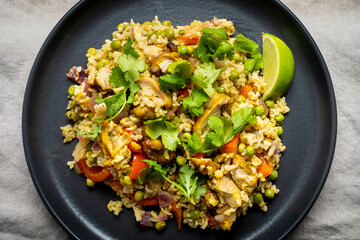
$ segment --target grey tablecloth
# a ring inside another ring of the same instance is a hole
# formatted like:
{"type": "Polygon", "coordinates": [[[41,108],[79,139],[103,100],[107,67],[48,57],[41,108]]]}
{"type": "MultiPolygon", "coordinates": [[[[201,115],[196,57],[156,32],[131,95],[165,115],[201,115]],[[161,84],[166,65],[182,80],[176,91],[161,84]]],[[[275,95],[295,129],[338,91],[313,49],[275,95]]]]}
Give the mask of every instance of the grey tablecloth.
{"type": "MultiPolygon", "coordinates": [[[[333,82],[337,99],[338,119],[338,135],[335,155],[332,167],[326,183],[316,203],[305,219],[290,235],[287,239],[360,239],[360,176],[359,138],[360,130],[359,106],[360,100],[359,67],[360,23],[360,0],[301,0],[283,0],[284,4],[300,19],[312,35],[326,60],[333,82]]],[[[77,1],[73,0],[0,0],[0,151],[0,239],[65,239],[69,238],[48,212],[37,194],[28,172],[23,151],[21,134],[21,117],[23,97],[28,76],[35,57],[47,35],[58,21],[77,1]]]]}

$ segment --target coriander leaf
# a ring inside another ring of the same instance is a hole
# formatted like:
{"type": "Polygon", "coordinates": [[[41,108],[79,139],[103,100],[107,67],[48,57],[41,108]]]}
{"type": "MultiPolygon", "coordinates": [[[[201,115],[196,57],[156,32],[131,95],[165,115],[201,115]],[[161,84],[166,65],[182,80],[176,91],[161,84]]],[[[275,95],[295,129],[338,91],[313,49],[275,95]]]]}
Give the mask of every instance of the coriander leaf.
{"type": "Polygon", "coordinates": [[[179,128],[167,121],[165,121],[165,117],[157,119],[145,121],[144,124],[148,125],[145,130],[147,134],[151,139],[155,139],[161,136],[162,143],[163,143],[165,148],[171,151],[175,150],[179,141],[179,137],[178,136],[180,132],[179,128]]]}
{"type": "Polygon", "coordinates": [[[136,69],[136,59],[133,55],[129,55],[123,54],[119,57],[118,62],[118,66],[120,67],[123,72],[129,71],[131,69],[136,69]]]}
{"type": "Polygon", "coordinates": [[[135,63],[135,68],[140,72],[144,72],[146,69],[146,64],[144,60],[142,59],[137,59],[135,63]]]}
{"type": "Polygon", "coordinates": [[[244,66],[245,71],[247,72],[251,72],[255,70],[260,70],[258,69],[263,68],[263,63],[264,65],[263,59],[260,53],[259,53],[255,55],[255,58],[248,58],[245,63],[244,66]]]}
{"type": "Polygon", "coordinates": [[[125,89],[127,89],[129,88],[129,84],[128,83],[125,79],[124,73],[121,70],[118,66],[116,66],[111,69],[112,72],[110,76],[109,77],[109,82],[113,88],[117,88],[123,86],[124,86],[125,89]]]}
{"type": "Polygon", "coordinates": [[[191,140],[190,138],[186,143],[185,141],[181,139],[182,146],[186,149],[189,150],[191,156],[196,153],[209,153],[215,150],[216,148],[211,142],[211,141],[207,136],[205,139],[204,143],[201,143],[200,139],[197,133],[193,133],[191,140]]]}
{"type": "Polygon", "coordinates": [[[96,103],[100,103],[104,102],[107,108],[106,113],[106,115],[104,119],[107,117],[108,119],[106,120],[111,120],[117,116],[123,109],[127,101],[126,100],[126,95],[125,91],[122,91],[110,97],[103,99],[102,99],[98,97],[95,100],[96,103]]]}
{"type": "Polygon", "coordinates": [[[216,147],[222,147],[222,146],[233,138],[233,134],[232,133],[233,129],[232,122],[224,117],[219,118],[219,117],[214,116],[210,116],[208,121],[209,127],[215,132],[210,132],[207,136],[216,147]]]}
{"type": "Polygon", "coordinates": [[[204,63],[200,65],[194,70],[194,75],[193,73],[192,79],[194,82],[196,84],[204,90],[208,96],[212,96],[214,93],[213,83],[217,80],[223,68],[219,69],[216,69],[214,63],[210,62],[206,63],[204,63]]]}
{"type": "Polygon", "coordinates": [[[185,60],[181,60],[174,62],[168,65],[167,68],[170,73],[175,74],[184,78],[187,78],[191,76],[192,75],[192,71],[191,66],[189,62],[185,60]]]}
{"type": "Polygon", "coordinates": [[[176,74],[167,74],[165,75],[160,77],[159,82],[160,89],[165,92],[171,89],[180,89],[185,87],[185,80],[180,76],[176,74]]]}
{"type": "Polygon", "coordinates": [[[234,43],[235,48],[241,51],[251,54],[251,58],[248,58],[245,63],[244,66],[246,72],[251,72],[255,70],[259,70],[259,69],[263,68],[263,58],[259,51],[259,47],[257,43],[249,39],[248,39],[241,34],[240,34],[236,36],[236,39],[234,43]]]}
{"type": "Polygon", "coordinates": [[[82,131],[76,133],[83,135],[84,135],[88,137],[93,139],[97,138],[100,133],[101,135],[101,129],[102,129],[101,125],[96,125],[92,127],[92,132],[88,132],[82,131]]]}
{"type": "Polygon", "coordinates": [[[161,182],[165,179],[161,176],[160,172],[156,171],[153,167],[146,167],[139,172],[138,177],[139,182],[141,185],[149,181],[150,178],[156,181],[157,182],[161,182]]]}
{"type": "Polygon", "coordinates": [[[205,90],[200,90],[196,88],[194,88],[190,96],[187,97],[183,99],[183,106],[184,110],[186,110],[191,114],[195,116],[199,116],[203,113],[204,109],[202,105],[209,100],[209,98],[205,92],[203,91],[205,90]]]}
{"type": "Polygon", "coordinates": [[[243,108],[234,113],[231,117],[231,121],[233,122],[234,126],[233,130],[233,134],[235,134],[241,132],[246,125],[256,123],[257,121],[256,117],[254,115],[254,109],[250,107],[246,107],[248,108],[243,108]]]}
{"type": "Polygon", "coordinates": [[[221,28],[216,29],[210,28],[205,28],[200,32],[203,32],[198,42],[198,46],[195,50],[195,56],[199,58],[204,62],[211,62],[214,58],[218,58],[219,60],[223,60],[225,56],[230,57],[233,55],[233,46],[225,40],[227,38],[225,29],[221,28]]]}
{"type": "Polygon", "coordinates": [[[139,55],[136,51],[132,46],[132,42],[130,37],[129,37],[125,45],[123,50],[123,54],[127,55],[131,55],[135,58],[138,58],[139,56],[139,55]]]}

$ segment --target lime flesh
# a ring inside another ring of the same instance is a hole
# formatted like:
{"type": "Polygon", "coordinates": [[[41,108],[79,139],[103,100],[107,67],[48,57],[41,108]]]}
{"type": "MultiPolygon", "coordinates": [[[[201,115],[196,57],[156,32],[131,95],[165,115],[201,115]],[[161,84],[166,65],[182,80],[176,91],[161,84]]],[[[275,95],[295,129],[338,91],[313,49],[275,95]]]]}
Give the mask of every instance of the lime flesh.
{"type": "Polygon", "coordinates": [[[263,96],[264,100],[270,99],[274,99],[284,95],[288,90],[292,82],[294,74],[294,60],[292,52],[289,48],[282,40],[275,36],[267,33],[263,33],[262,36],[263,49],[264,69],[263,67],[264,82],[266,83],[265,92],[263,96]]]}

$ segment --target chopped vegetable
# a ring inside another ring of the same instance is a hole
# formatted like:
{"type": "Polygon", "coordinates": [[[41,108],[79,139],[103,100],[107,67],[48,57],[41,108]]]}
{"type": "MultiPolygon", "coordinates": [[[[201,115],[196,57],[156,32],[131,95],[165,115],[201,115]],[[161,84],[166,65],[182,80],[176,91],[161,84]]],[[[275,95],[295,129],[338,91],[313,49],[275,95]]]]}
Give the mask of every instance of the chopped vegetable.
{"type": "Polygon", "coordinates": [[[195,116],[199,116],[203,113],[204,109],[202,105],[209,100],[209,98],[205,92],[196,88],[194,88],[194,89],[191,94],[191,95],[183,99],[183,108],[184,110],[189,112],[190,114],[195,116]]]}
{"type": "Polygon", "coordinates": [[[268,176],[268,179],[272,181],[276,179],[278,177],[278,173],[277,170],[273,169],[272,173],[268,176]]]}
{"type": "Polygon", "coordinates": [[[148,166],[145,161],[142,160],[147,159],[147,157],[145,154],[141,154],[141,153],[139,154],[133,154],[132,160],[132,164],[131,168],[130,175],[129,175],[131,179],[137,179],[140,171],[147,167],[149,167],[148,166]]]}
{"type": "Polygon", "coordinates": [[[180,132],[179,128],[174,125],[170,122],[165,120],[165,117],[157,119],[145,121],[144,124],[148,125],[150,125],[146,127],[146,132],[148,136],[152,139],[155,139],[161,136],[162,143],[163,143],[165,148],[171,151],[175,150],[179,141],[179,137],[178,136],[180,132]]]}
{"type": "Polygon", "coordinates": [[[248,98],[248,94],[251,90],[252,92],[252,88],[250,84],[244,84],[246,85],[242,88],[241,89],[239,93],[241,93],[239,94],[246,98],[248,98]]]}
{"type": "Polygon", "coordinates": [[[251,72],[255,70],[258,70],[264,66],[264,62],[262,56],[259,51],[259,47],[257,43],[245,37],[241,34],[240,34],[236,36],[236,39],[234,43],[234,47],[239,50],[246,53],[250,53],[252,58],[248,58],[245,63],[244,67],[247,72],[251,72]]]}
{"type": "Polygon", "coordinates": [[[235,135],[232,140],[231,140],[224,145],[224,146],[219,149],[221,153],[228,153],[226,154],[232,153],[236,153],[237,151],[237,150],[239,143],[240,139],[238,135],[235,135]]]}
{"type": "Polygon", "coordinates": [[[176,221],[178,225],[178,229],[180,230],[181,229],[182,217],[182,209],[181,207],[177,208],[177,203],[173,201],[171,204],[172,208],[171,210],[173,213],[175,217],[176,221]]]}
{"type": "Polygon", "coordinates": [[[255,193],[253,196],[253,202],[254,204],[258,204],[262,202],[263,202],[263,198],[261,193],[255,193]]]}
{"type": "Polygon", "coordinates": [[[126,100],[126,95],[124,91],[122,91],[110,97],[103,99],[102,99],[98,97],[95,100],[96,103],[100,103],[104,102],[107,108],[106,109],[106,115],[102,121],[106,119],[109,121],[115,118],[123,109],[124,108],[127,101],[126,100]]]}
{"type": "Polygon", "coordinates": [[[215,91],[213,87],[214,82],[217,80],[223,68],[219,69],[216,69],[214,63],[210,62],[206,63],[204,63],[200,65],[194,70],[194,75],[193,73],[192,79],[196,85],[197,84],[200,87],[206,92],[208,96],[212,96],[213,95],[215,91]]]}
{"type": "Polygon", "coordinates": [[[77,164],[77,165],[82,173],[88,178],[94,182],[100,182],[110,177],[111,175],[110,171],[106,168],[98,166],[94,167],[90,167],[86,164],[86,160],[85,159],[81,159],[75,163],[77,164]]]}
{"type": "Polygon", "coordinates": [[[100,124],[98,125],[96,125],[92,126],[92,132],[83,132],[85,131],[76,132],[79,134],[84,135],[90,138],[94,139],[98,137],[101,132],[101,130],[102,128],[100,124]]]}
{"type": "Polygon", "coordinates": [[[275,194],[275,191],[271,189],[266,189],[265,192],[265,197],[267,197],[269,199],[273,199],[275,194]]]}
{"type": "Polygon", "coordinates": [[[264,157],[260,155],[255,155],[262,160],[262,162],[258,168],[257,171],[258,173],[262,173],[263,177],[265,178],[269,176],[273,172],[273,168],[269,165],[267,161],[264,157]]]}

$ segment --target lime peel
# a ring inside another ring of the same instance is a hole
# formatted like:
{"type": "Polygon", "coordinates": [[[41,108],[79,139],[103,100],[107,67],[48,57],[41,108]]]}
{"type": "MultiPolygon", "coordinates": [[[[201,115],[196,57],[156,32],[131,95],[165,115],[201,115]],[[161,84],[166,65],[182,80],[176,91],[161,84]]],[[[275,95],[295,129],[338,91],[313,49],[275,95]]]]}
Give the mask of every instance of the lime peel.
{"type": "Polygon", "coordinates": [[[275,36],[268,33],[263,33],[262,36],[263,49],[264,67],[263,71],[264,73],[264,82],[266,83],[265,92],[263,96],[264,100],[270,99],[274,99],[283,95],[287,92],[292,82],[294,74],[294,69],[295,67],[293,55],[290,49],[282,40],[275,36]]]}

